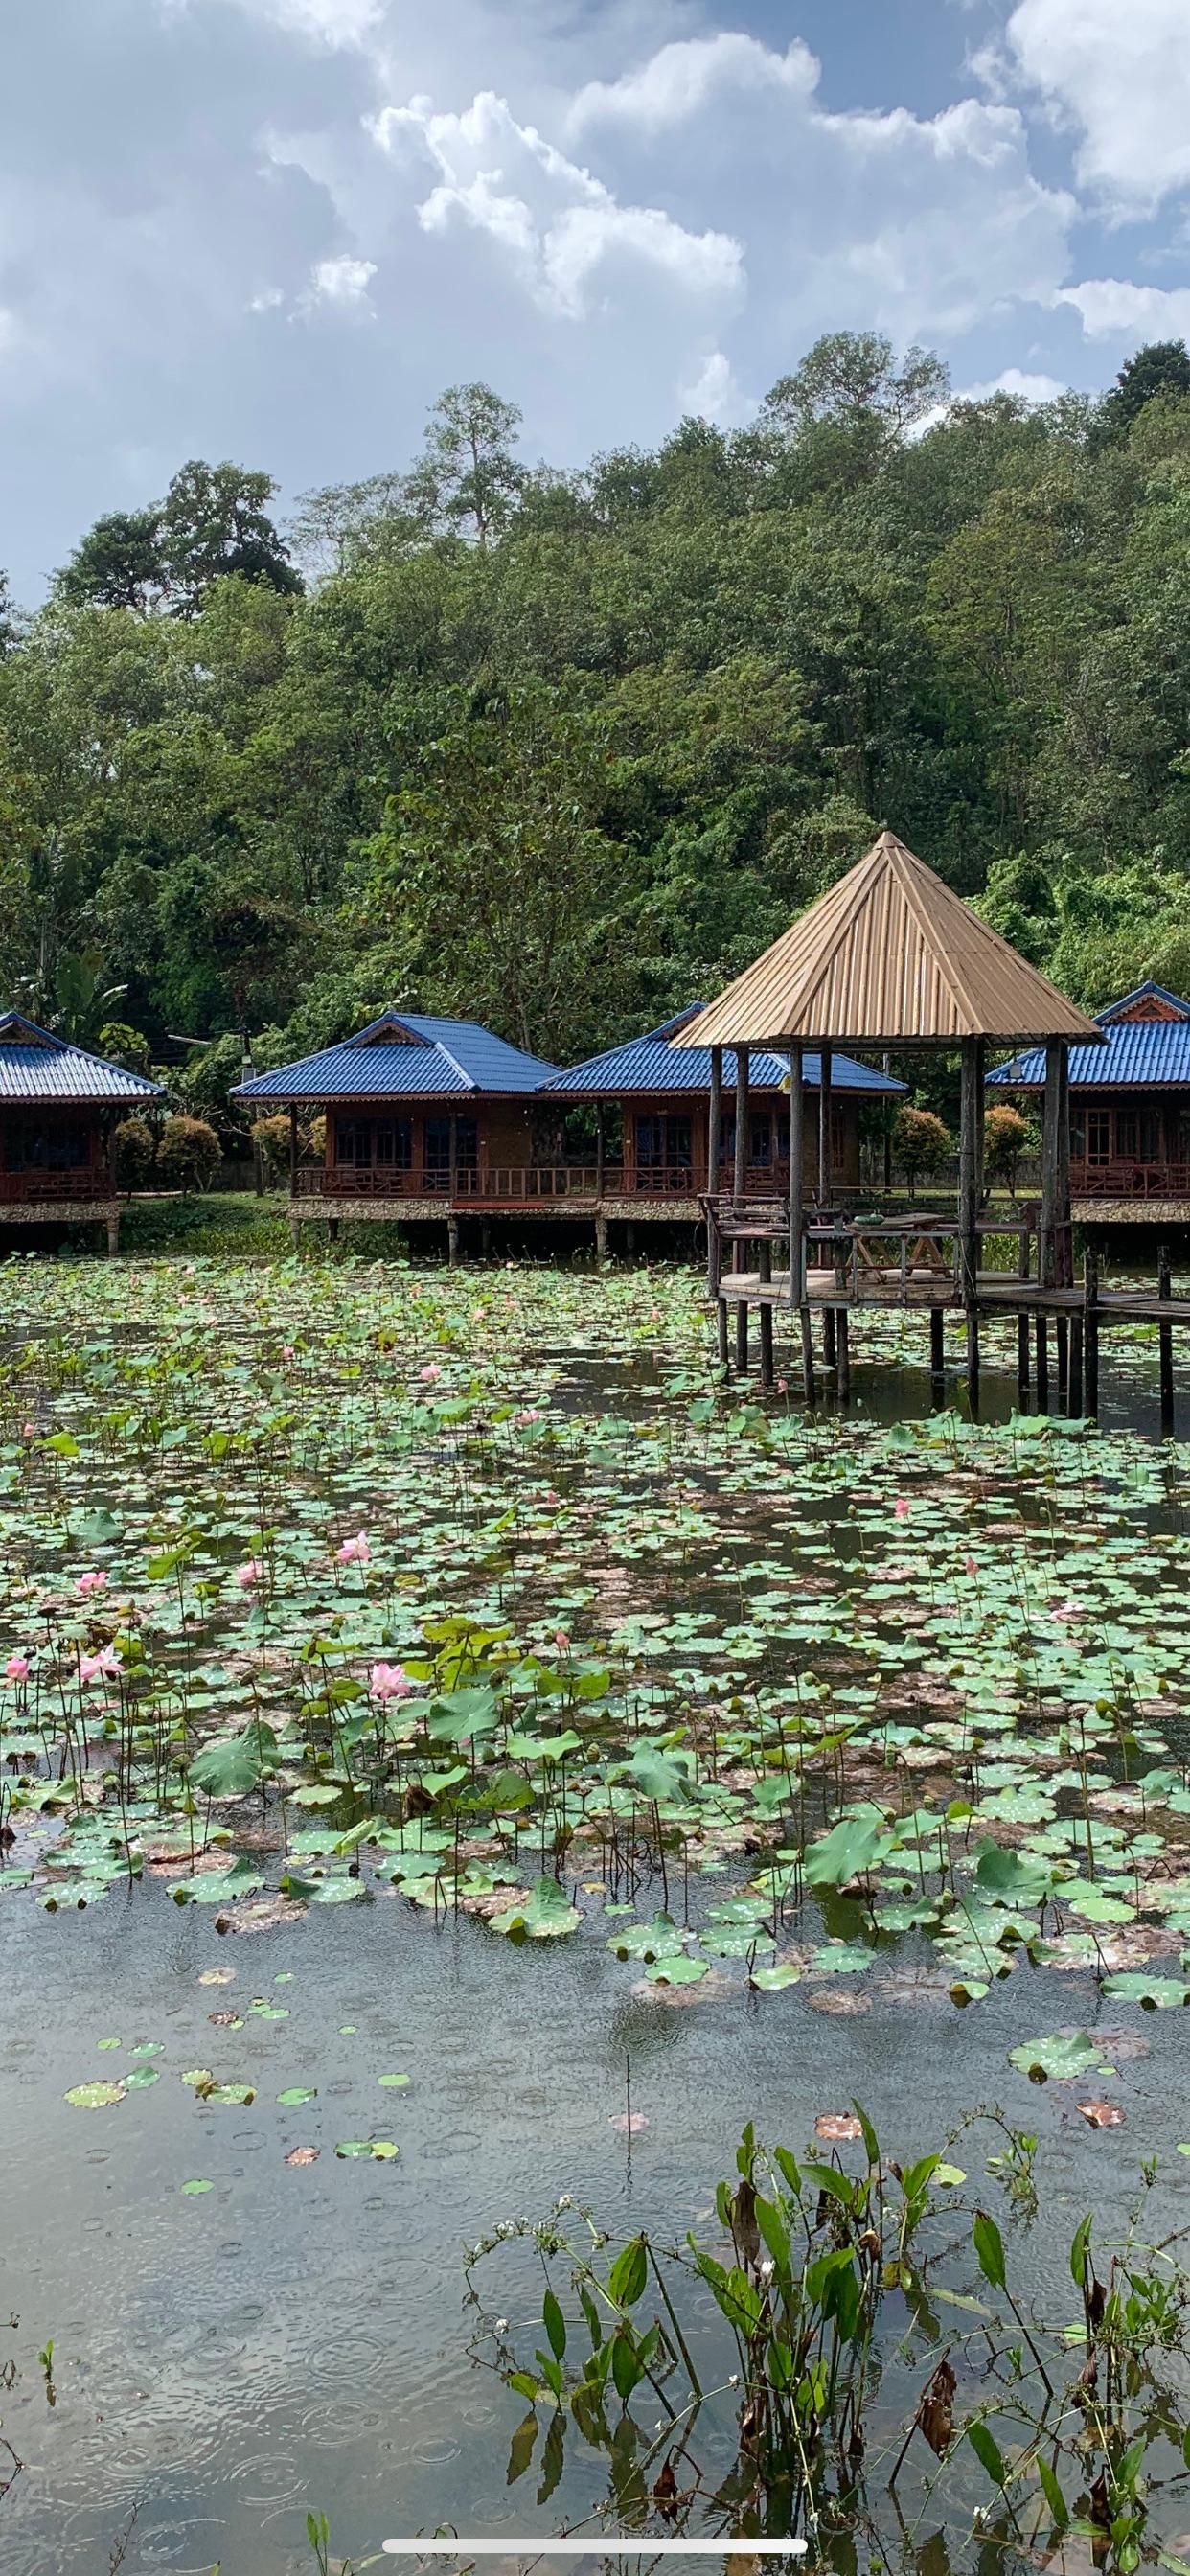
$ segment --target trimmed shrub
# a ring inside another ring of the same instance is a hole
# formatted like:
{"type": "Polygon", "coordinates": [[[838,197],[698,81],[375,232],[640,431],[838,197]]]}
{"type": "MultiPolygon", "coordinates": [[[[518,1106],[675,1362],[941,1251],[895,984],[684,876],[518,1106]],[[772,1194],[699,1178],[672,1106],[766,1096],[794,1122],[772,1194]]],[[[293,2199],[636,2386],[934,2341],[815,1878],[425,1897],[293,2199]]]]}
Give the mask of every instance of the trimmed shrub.
{"type": "Polygon", "coordinates": [[[153,1171],[155,1155],[155,1140],[152,1130],[144,1119],[134,1115],[119,1123],[114,1131],[115,1167],[117,1188],[132,1193],[147,1186],[153,1171]]]}
{"type": "Polygon", "coordinates": [[[909,1191],[912,1197],[918,1175],[942,1169],[954,1151],[953,1140],[943,1121],[936,1114],[924,1109],[906,1106],[898,1111],[893,1128],[893,1144],[896,1155],[906,1174],[909,1191]]]}
{"type": "Polygon", "coordinates": [[[254,1140],[259,1146],[265,1171],[268,1177],[275,1182],[288,1174],[290,1143],[290,1125],[288,1116],[278,1115],[257,1120],[252,1131],[254,1140]]]}
{"type": "Polygon", "coordinates": [[[213,1128],[203,1120],[176,1114],[165,1121],[157,1153],[157,1169],[162,1180],[186,1193],[207,1190],[222,1159],[220,1141],[213,1128]]]}
{"type": "Polygon", "coordinates": [[[985,1118],[984,1154],[985,1174],[989,1181],[1006,1180],[1011,1196],[1015,1198],[1017,1171],[1022,1158],[1036,1149],[1039,1141],[1036,1130],[1020,1111],[1008,1103],[989,1108],[985,1118]]]}

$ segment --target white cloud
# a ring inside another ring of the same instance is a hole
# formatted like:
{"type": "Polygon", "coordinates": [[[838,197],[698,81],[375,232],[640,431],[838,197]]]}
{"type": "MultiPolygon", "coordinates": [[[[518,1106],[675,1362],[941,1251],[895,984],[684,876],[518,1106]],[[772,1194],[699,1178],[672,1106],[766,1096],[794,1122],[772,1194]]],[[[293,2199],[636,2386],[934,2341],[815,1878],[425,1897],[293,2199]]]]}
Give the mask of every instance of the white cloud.
{"type": "Polygon", "coordinates": [[[1085,333],[1093,337],[1124,337],[1134,340],[1190,336],[1190,288],[1164,289],[1114,278],[1089,279],[1063,290],[1056,301],[1073,306],[1079,313],[1085,333]]]}
{"type": "Polygon", "coordinates": [[[639,69],[611,82],[588,82],[573,100],[567,122],[574,132],[602,123],[619,123],[657,134],[681,122],[713,100],[725,83],[740,91],[784,90],[796,97],[810,98],[818,85],[819,66],[803,42],[796,40],[780,55],[745,33],[720,32],[714,36],[667,44],[639,69]]]}
{"type": "Polygon", "coordinates": [[[744,394],[736,379],[730,360],[722,350],[716,349],[705,356],[694,375],[679,386],[678,405],[683,416],[690,415],[707,420],[721,427],[736,426],[755,407],[744,394]]]}
{"type": "Polygon", "coordinates": [[[1000,394],[1007,394],[1033,406],[1047,404],[1060,398],[1068,389],[1059,379],[1047,373],[1028,371],[1010,365],[996,377],[956,387],[947,401],[935,405],[914,424],[909,433],[911,439],[918,440],[947,417],[958,403],[980,403],[1000,394]]]}
{"type": "Polygon", "coordinates": [[[448,234],[459,223],[490,236],[538,304],[572,320],[583,316],[598,285],[609,292],[633,272],[649,271],[678,293],[698,299],[734,300],[743,288],[741,246],[725,232],[689,230],[658,206],[620,202],[607,186],[545,139],[533,125],[519,123],[507,101],[490,92],[479,95],[462,113],[439,113],[423,98],[386,110],[375,121],[374,132],[383,149],[408,168],[420,155],[439,176],[415,210],[425,233],[448,234]]]}
{"type": "Polygon", "coordinates": [[[332,47],[359,47],[380,30],[384,13],[384,0],[239,0],[239,5],[254,17],[262,18],[314,42],[332,47]]]}
{"type": "Polygon", "coordinates": [[[344,253],[320,259],[312,267],[309,293],[312,301],[352,310],[369,309],[368,288],[376,272],[376,263],[344,253]]]}
{"type": "Polygon", "coordinates": [[[1186,0],[1018,0],[1006,27],[1006,43],[1020,77],[1043,96],[1055,121],[1075,130],[1077,176],[1122,215],[1151,213],[1167,195],[1190,184],[1190,16],[1186,0]]]}

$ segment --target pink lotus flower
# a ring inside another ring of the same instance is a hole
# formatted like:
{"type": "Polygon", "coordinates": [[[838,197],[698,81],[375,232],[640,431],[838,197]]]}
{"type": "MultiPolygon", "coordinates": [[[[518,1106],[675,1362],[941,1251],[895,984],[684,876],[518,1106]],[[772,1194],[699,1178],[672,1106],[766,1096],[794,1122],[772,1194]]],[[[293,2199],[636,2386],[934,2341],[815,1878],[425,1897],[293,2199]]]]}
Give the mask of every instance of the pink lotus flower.
{"type": "Polygon", "coordinates": [[[422,1367],[419,1373],[422,1381],[428,1383],[432,1383],[438,1380],[442,1373],[439,1364],[430,1361],[422,1367]]]}
{"type": "Polygon", "coordinates": [[[36,1423],[27,1420],[22,1426],[22,1437],[26,1440],[31,1440],[35,1438],[37,1433],[36,1423]]]}
{"type": "Polygon", "coordinates": [[[122,1669],[120,1656],[111,1645],[106,1645],[95,1655],[81,1654],[79,1660],[79,1677],[82,1684],[88,1684],[98,1679],[118,1675],[122,1669]]]}
{"type": "Polygon", "coordinates": [[[530,1407],[522,1410],[514,1418],[514,1427],[526,1427],[542,1419],[540,1409],[530,1407]]]}
{"type": "Polygon", "coordinates": [[[260,1560],[253,1558],[235,1569],[235,1580],[240,1589],[245,1591],[259,1585],[263,1576],[263,1566],[260,1560]]]}
{"type": "Polygon", "coordinates": [[[287,1344],[282,1347],[282,1359],[287,1362],[292,1362],[295,1357],[295,1346],[291,1344],[287,1344]]]}
{"type": "Polygon", "coordinates": [[[31,1667],[29,1658],[25,1654],[17,1652],[11,1655],[5,1665],[5,1674],[8,1679],[15,1682],[24,1681],[29,1677],[31,1667]]]}
{"type": "Polygon", "coordinates": [[[370,1560],[370,1546],[366,1534],[362,1531],[342,1542],[336,1552],[335,1562],[341,1565],[353,1563],[367,1564],[370,1560]]]}
{"type": "Polygon", "coordinates": [[[561,1651],[568,1650],[570,1645],[570,1636],[564,1629],[560,1628],[554,1632],[554,1644],[561,1651]]]}
{"type": "Polygon", "coordinates": [[[393,1698],[400,1698],[411,1694],[413,1687],[403,1667],[378,1660],[372,1667],[369,1687],[371,1697],[384,1704],[393,1698]]]}
{"type": "Polygon", "coordinates": [[[895,1500],[893,1509],[895,1518],[903,1520],[909,1517],[911,1507],[907,1498],[900,1497],[895,1500]]]}
{"type": "Polygon", "coordinates": [[[778,1395],[784,1396],[788,1391],[788,1382],[786,1378],[782,1377],[776,1381],[776,1391],[778,1395]]]}
{"type": "Polygon", "coordinates": [[[968,1554],[965,1560],[965,1571],[970,1577],[978,1574],[978,1563],[973,1555],[968,1554]]]}
{"type": "Polygon", "coordinates": [[[108,1579],[106,1572],[99,1570],[90,1570],[79,1576],[75,1586],[77,1593],[83,1596],[94,1594],[106,1589],[108,1579]]]}

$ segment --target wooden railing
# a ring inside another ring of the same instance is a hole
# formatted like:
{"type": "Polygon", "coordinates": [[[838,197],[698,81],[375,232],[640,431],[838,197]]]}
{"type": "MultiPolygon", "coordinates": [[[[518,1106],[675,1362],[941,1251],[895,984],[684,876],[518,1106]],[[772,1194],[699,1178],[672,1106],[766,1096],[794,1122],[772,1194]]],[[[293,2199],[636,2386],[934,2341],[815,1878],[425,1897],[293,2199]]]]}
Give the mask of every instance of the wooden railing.
{"type": "Polygon", "coordinates": [[[1118,1160],[1106,1167],[1099,1167],[1084,1160],[1071,1163],[1071,1187],[1074,1194],[1094,1198],[1190,1198],[1190,1164],[1179,1162],[1144,1163],[1118,1160]]]}
{"type": "Polygon", "coordinates": [[[532,1164],[458,1169],[453,1181],[449,1172],[349,1166],[300,1166],[294,1177],[294,1195],[304,1199],[343,1198],[433,1198],[493,1207],[637,1197],[693,1200],[700,1185],[697,1177],[687,1166],[626,1170],[623,1165],[532,1164]]]}
{"type": "Polygon", "coordinates": [[[114,1196],[114,1186],[103,1168],[85,1167],[65,1170],[33,1169],[16,1173],[0,1171],[0,1204],[25,1204],[35,1202],[107,1199],[114,1196]]]}

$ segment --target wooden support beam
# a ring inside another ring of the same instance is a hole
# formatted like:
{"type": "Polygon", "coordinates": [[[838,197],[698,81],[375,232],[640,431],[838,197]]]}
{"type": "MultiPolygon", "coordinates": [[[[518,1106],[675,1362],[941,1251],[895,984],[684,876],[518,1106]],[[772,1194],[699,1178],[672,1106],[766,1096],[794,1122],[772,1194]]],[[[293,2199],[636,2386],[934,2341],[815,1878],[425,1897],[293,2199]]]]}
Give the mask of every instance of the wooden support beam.
{"type": "Polygon", "coordinates": [[[833,1192],[832,1144],[831,1128],[832,1070],[831,1049],[823,1045],[820,1052],[819,1136],[819,1166],[818,1199],[820,1209],[830,1208],[833,1192]]]}
{"type": "Polygon", "coordinates": [[[847,1307],[839,1308],[837,1319],[837,1389],[840,1402],[846,1404],[850,1401],[851,1387],[849,1337],[849,1313],[847,1307]]]}
{"type": "Polygon", "coordinates": [[[934,1305],[930,1311],[930,1362],[934,1393],[937,1398],[943,1393],[945,1370],[945,1314],[941,1305],[934,1305]]]}
{"type": "Polygon", "coordinates": [[[605,1145],[605,1112],[603,1100],[598,1100],[595,1105],[596,1135],[596,1165],[595,1178],[596,1198],[601,1201],[604,1195],[606,1162],[605,1145]]]}
{"type": "Polygon", "coordinates": [[[296,1185],[298,1162],[298,1113],[296,1103],[291,1103],[289,1113],[289,1183],[291,1200],[296,1194],[296,1185]]]}
{"type": "Polygon", "coordinates": [[[736,1049],[735,1126],[733,1192],[736,1202],[745,1200],[749,1157],[750,1093],[750,1051],[745,1045],[736,1049]]]}
{"type": "MultiPolygon", "coordinates": [[[[1171,1325],[1163,1324],[1158,1327],[1161,1434],[1163,1438],[1173,1436],[1174,1422],[1173,1336],[1171,1325]]],[[[1169,1302],[1172,1292],[1169,1244],[1162,1242],[1158,1250],[1158,1299],[1164,1303],[1169,1302]]]]}
{"type": "Polygon", "coordinates": [[[1075,1419],[1081,1418],[1083,1410],[1083,1321],[1081,1315],[1072,1315],[1070,1319],[1069,1389],[1068,1400],[1069,1415],[1075,1419]]]}
{"type": "Polygon", "coordinates": [[[800,1310],[800,1330],[802,1358],[803,1392],[807,1405],[813,1407],[816,1401],[816,1387],[810,1312],[808,1306],[803,1305],[800,1310]]]}
{"type": "MultiPolygon", "coordinates": [[[[1023,1412],[1028,1400],[1030,1379],[1030,1338],[1029,1319],[1026,1312],[1020,1311],[1017,1320],[1017,1383],[1018,1405],[1023,1412]]],[[[1023,1224],[1018,1237],[1018,1278],[1026,1282],[1030,1276],[1031,1229],[1023,1224]]]]}
{"type": "Polygon", "coordinates": [[[719,1296],[717,1303],[717,1341],[718,1363],[725,1371],[729,1369],[730,1361],[728,1326],[728,1312],[726,1300],[719,1296]]]}
{"type": "Polygon", "coordinates": [[[722,1149],[723,1050],[721,1046],[711,1048],[711,1077],[708,1110],[706,1188],[711,1195],[717,1195],[720,1185],[720,1169],[722,1149]]]}
{"type": "Polygon", "coordinates": [[[607,1260],[609,1242],[608,1219],[600,1209],[595,1216],[595,1238],[597,1258],[602,1262],[607,1260]]]}
{"type": "MultiPolygon", "coordinates": [[[[773,1308],[770,1300],[763,1299],[759,1302],[758,1321],[759,1345],[759,1374],[762,1390],[771,1390],[773,1383],[773,1308]]],[[[772,1283],[772,1245],[770,1240],[764,1238],[758,1246],[759,1277],[762,1284],[772,1283]]]]}
{"type": "Polygon", "coordinates": [[[804,1054],[800,1045],[789,1051],[790,1097],[789,1205],[789,1268],[791,1309],[796,1310],[805,1306],[806,1253],[804,1228],[805,1170],[805,1111],[804,1054]]]}
{"type": "Polygon", "coordinates": [[[1042,1192],[1039,1246],[1039,1279],[1044,1286],[1051,1287],[1060,1284],[1058,1262],[1058,1215],[1063,1047],[1056,1039],[1046,1045],[1042,1149],[1042,1192]]]}
{"type": "Polygon", "coordinates": [[[458,1264],[460,1245],[460,1232],[458,1215],[452,1211],[447,1219],[448,1262],[451,1269],[458,1264]]]}
{"type": "Polygon", "coordinates": [[[981,1040],[965,1039],[962,1049],[961,1072],[959,1219],[961,1292],[966,1311],[967,1374],[968,1402],[972,1420],[978,1417],[980,1353],[977,1303],[979,1246],[978,1225],[982,1160],[984,1048],[981,1040]]]}
{"type": "Polygon", "coordinates": [[[1045,1314],[1038,1313],[1035,1324],[1035,1377],[1037,1410],[1042,1413],[1048,1410],[1049,1392],[1049,1359],[1048,1324],[1045,1314]]]}
{"type": "Polygon", "coordinates": [[[822,1310],[822,1333],[824,1366],[834,1370],[837,1366],[837,1329],[835,1308],[827,1306],[822,1310]]]}
{"type": "MultiPolygon", "coordinates": [[[[1068,1320],[1063,1314],[1056,1317],[1055,1330],[1057,1387],[1059,1407],[1065,1408],[1069,1387],[1069,1341],[1068,1320]]],[[[1063,1254],[1061,1231],[1059,1227],[1056,1249],[1056,1258],[1060,1267],[1063,1254]]]]}
{"type": "MultiPolygon", "coordinates": [[[[738,1046],[736,1050],[735,1129],[733,1199],[740,1206],[746,1197],[750,1115],[749,1083],[750,1057],[747,1046],[738,1046]]],[[[746,1374],[748,1367],[748,1305],[741,1299],[736,1308],[735,1357],[737,1372],[746,1374]]],[[[734,1248],[734,1268],[741,1271],[747,1264],[746,1243],[737,1237],[734,1248]]]]}
{"type": "Polygon", "coordinates": [[[1099,1347],[1098,1296],[1098,1256],[1089,1236],[1084,1247],[1083,1277],[1084,1395],[1086,1415],[1092,1419],[1098,1419],[1099,1399],[1098,1367],[1099,1347]]]}

